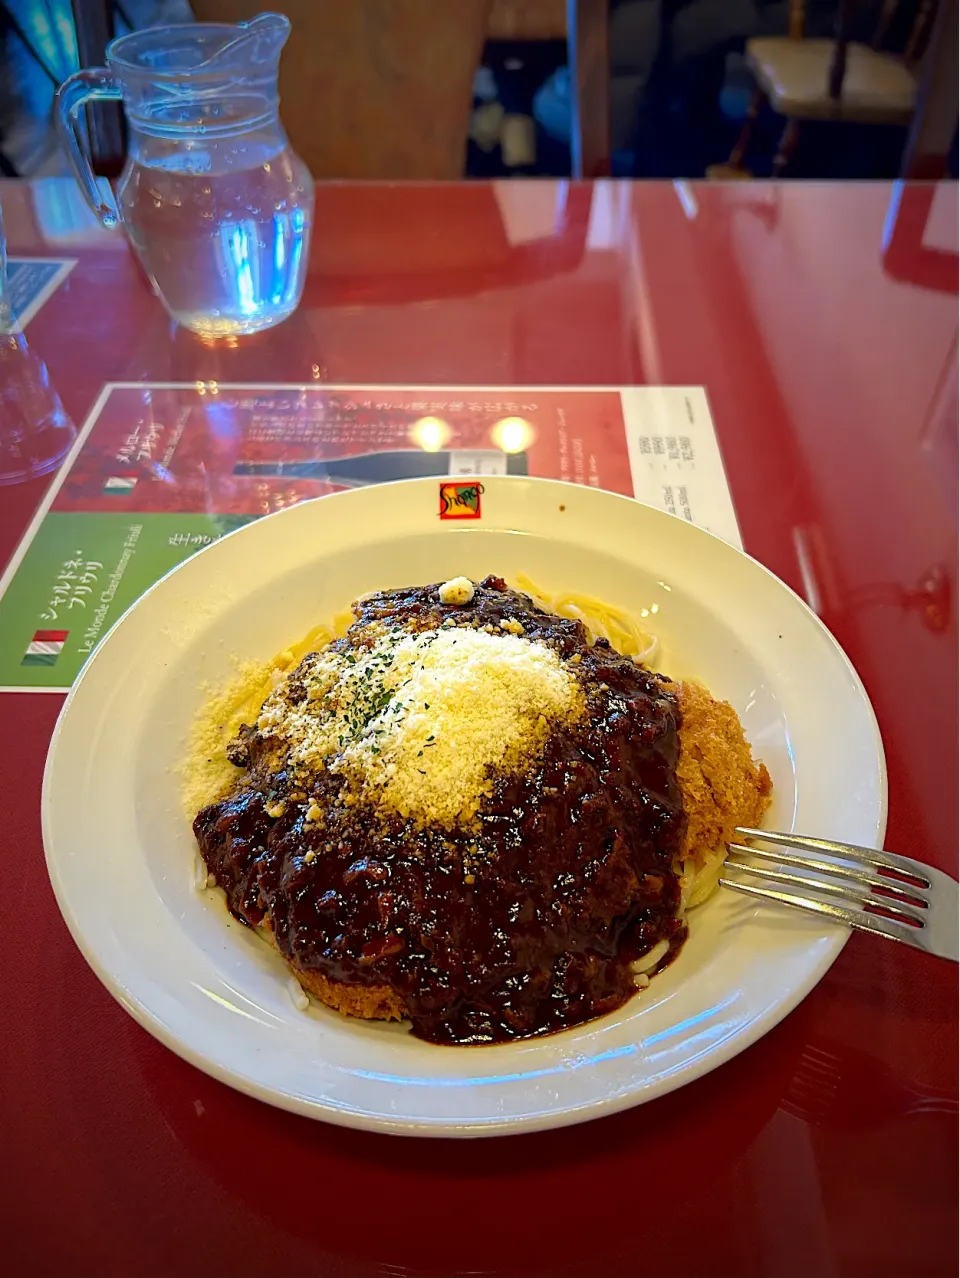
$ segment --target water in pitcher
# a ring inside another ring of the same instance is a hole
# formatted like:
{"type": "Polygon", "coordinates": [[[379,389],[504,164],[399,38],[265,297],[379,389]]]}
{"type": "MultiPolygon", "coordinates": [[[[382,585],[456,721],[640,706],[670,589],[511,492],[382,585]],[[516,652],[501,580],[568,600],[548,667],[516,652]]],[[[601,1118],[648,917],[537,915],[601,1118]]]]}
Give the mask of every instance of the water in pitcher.
{"type": "Polygon", "coordinates": [[[154,145],[149,156],[131,156],[118,193],[121,213],[142,263],[174,319],[186,327],[212,337],[247,334],[275,325],[294,310],[302,293],[313,201],[312,183],[307,170],[288,147],[266,147],[247,136],[162,154],[167,149],[154,145]]]}

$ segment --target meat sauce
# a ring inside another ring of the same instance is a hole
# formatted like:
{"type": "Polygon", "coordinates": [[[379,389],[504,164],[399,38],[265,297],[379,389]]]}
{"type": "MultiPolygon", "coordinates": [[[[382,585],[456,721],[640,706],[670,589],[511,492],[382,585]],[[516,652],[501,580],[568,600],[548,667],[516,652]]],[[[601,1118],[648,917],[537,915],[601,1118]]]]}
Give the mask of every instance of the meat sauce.
{"type": "Polygon", "coordinates": [[[303,805],[291,802],[276,820],[267,813],[295,784],[288,774],[259,768],[254,735],[241,733],[229,757],[246,766],[230,796],[201,810],[193,824],[202,855],[238,919],[253,926],[268,922],[278,949],[295,969],[355,985],[391,987],[404,1000],[415,1035],[436,1043],[463,1044],[501,1041],[554,1032],[615,1010],[636,991],[630,964],[663,939],[669,943],[661,967],[673,957],[685,937],[674,860],[685,822],[676,771],[680,711],[660,679],[601,641],[592,646],[581,623],[545,614],[497,578],[488,576],[469,605],[442,606],[435,585],[381,593],[354,606],[359,625],[336,643],[350,647],[356,629],[375,619],[432,629],[451,617],[458,626],[480,627],[516,618],[527,636],[550,646],[564,659],[581,656],[573,670],[587,696],[587,716],[574,727],[554,730],[534,767],[523,777],[500,777],[478,813],[479,828],[443,830],[419,827],[379,808],[344,804],[343,779],[325,770],[311,780],[309,797],[323,810],[321,823],[304,828],[303,805]]]}

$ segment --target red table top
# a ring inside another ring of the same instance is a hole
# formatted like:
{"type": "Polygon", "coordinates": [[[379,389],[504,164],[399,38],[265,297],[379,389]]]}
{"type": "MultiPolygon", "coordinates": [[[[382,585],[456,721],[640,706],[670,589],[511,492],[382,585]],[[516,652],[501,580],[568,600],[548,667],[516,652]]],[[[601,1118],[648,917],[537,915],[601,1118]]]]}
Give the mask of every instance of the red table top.
{"type": "MultiPolygon", "coordinates": [[[[28,325],[26,336],[75,422],[83,421],[104,381],[187,380],[544,385],[703,384],[707,389],[746,549],[812,602],[859,669],[877,712],[889,762],[889,846],[957,874],[957,187],[759,184],[335,186],[320,189],[305,302],[288,323],[230,350],[174,331],[123,242],[84,220],[69,185],[0,183],[10,254],[78,258],[74,271],[28,325]]],[[[0,1124],[4,1137],[4,1259],[11,1275],[215,1275],[279,1274],[750,1275],[955,1275],[957,1271],[957,969],[912,950],[854,935],[825,980],[777,1029],[733,1061],[675,1094],[622,1114],[564,1131],[472,1142],[413,1141],[339,1129],[284,1113],[234,1092],[184,1063],[133,1023],[88,970],[61,921],[45,872],[39,817],[41,770],[60,695],[5,694],[0,768],[8,906],[0,940],[5,996],[0,1124]]],[[[0,489],[0,564],[12,554],[44,492],[46,480],[0,489]]]]}

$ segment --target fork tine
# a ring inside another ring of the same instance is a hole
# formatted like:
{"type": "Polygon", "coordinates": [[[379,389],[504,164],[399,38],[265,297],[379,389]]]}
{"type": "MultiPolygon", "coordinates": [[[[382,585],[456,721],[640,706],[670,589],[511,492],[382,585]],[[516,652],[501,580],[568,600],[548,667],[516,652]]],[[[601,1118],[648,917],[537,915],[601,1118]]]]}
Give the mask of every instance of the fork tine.
{"type": "Polygon", "coordinates": [[[776,902],[831,918],[855,929],[880,935],[922,949],[927,948],[918,941],[924,931],[877,915],[869,914],[832,903],[794,895],[791,891],[763,888],[720,876],[719,884],[742,894],[776,902]]]}
{"type": "Polygon", "coordinates": [[[743,827],[738,827],[734,833],[742,837],[761,840],[772,844],[823,853],[830,856],[841,857],[892,870],[919,880],[925,888],[931,885],[927,866],[910,858],[880,850],[804,836],[743,827]]]}
{"type": "Polygon", "coordinates": [[[771,881],[766,888],[728,876],[719,878],[722,885],[744,894],[824,915],[862,931],[873,932],[953,962],[960,962],[960,885],[954,877],[942,870],[893,853],[811,837],[738,826],[736,835],[772,844],[777,851],[754,845],[728,844],[730,858],[723,863],[727,870],[739,870],[746,876],[771,881]],[[915,882],[873,873],[873,867],[911,878],[915,882]],[[780,869],[765,869],[754,861],[780,862],[780,869]],[[794,866],[811,874],[792,874],[782,866],[794,866]],[[736,858],[742,855],[751,859],[745,863],[736,858]],[[831,896],[839,898],[836,902],[822,898],[831,896]]]}
{"type": "Polygon", "coordinates": [[[857,884],[865,888],[875,887],[894,892],[919,908],[926,908],[930,903],[921,889],[893,878],[885,878],[866,869],[824,860],[822,856],[815,857],[781,850],[773,851],[768,849],[732,843],[727,845],[730,852],[798,867],[819,871],[857,884]]]}
{"type": "Polygon", "coordinates": [[[903,919],[916,921],[922,926],[926,924],[925,911],[902,902],[869,893],[859,893],[854,885],[839,884],[768,867],[758,867],[737,861],[725,860],[724,866],[770,881],[795,884],[809,892],[819,892],[839,897],[848,904],[864,906],[878,906],[903,919]]]}

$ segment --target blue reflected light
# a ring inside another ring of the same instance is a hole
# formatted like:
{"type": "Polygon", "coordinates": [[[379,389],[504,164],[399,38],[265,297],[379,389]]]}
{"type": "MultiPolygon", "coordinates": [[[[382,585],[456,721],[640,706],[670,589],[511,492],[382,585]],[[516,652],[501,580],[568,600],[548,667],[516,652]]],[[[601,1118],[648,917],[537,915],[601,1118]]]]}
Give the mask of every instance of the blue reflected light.
{"type": "Polygon", "coordinates": [[[241,224],[226,229],[228,255],[233,266],[238,308],[243,315],[254,314],[257,308],[253,276],[250,259],[250,237],[246,229],[241,224]]]}
{"type": "Polygon", "coordinates": [[[892,239],[904,190],[903,180],[893,183],[890,200],[882,229],[881,242],[881,250],[884,254],[888,249],[892,239]]]}
{"type": "Polygon", "coordinates": [[[546,1068],[493,1075],[458,1078],[426,1078],[402,1076],[360,1069],[352,1071],[354,1075],[377,1081],[424,1087],[470,1087],[492,1085],[496,1086],[512,1082],[520,1082],[555,1075],[562,1075],[585,1066],[593,1066],[603,1061],[636,1053],[642,1044],[628,1044],[595,1055],[585,1056],[573,1061],[566,1060],[556,1065],[546,1068]]]}
{"type": "Polygon", "coordinates": [[[645,1040],[645,1046],[649,1047],[657,1043],[678,1035],[705,1021],[713,1019],[735,1000],[731,998],[708,1008],[697,1014],[683,1019],[651,1036],[645,1040]]]}
{"type": "Polygon", "coordinates": [[[285,220],[280,214],[274,214],[273,220],[274,230],[274,259],[275,281],[272,299],[275,303],[281,300],[284,290],[283,270],[286,259],[286,233],[285,220]]]}
{"type": "Polygon", "coordinates": [[[292,301],[296,292],[303,249],[304,215],[301,210],[297,209],[288,212],[278,212],[273,215],[273,283],[270,299],[272,304],[285,304],[292,301]]]}
{"type": "Polygon", "coordinates": [[[286,279],[286,284],[284,300],[292,301],[293,297],[296,292],[300,271],[300,267],[303,250],[305,219],[302,210],[296,209],[291,212],[289,220],[292,231],[292,247],[286,279]]]}

